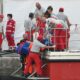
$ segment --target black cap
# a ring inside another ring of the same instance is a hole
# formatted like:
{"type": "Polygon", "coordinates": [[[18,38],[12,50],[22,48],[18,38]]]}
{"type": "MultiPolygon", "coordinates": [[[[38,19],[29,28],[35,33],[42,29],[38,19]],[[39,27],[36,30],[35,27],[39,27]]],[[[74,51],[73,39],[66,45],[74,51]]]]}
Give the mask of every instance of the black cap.
{"type": "Polygon", "coordinates": [[[8,14],[6,15],[12,18],[14,16],[12,14],[8,14]]]}
{"type": "Polygon", "coordinates": [[[29,17],[32,18],[34,17],[34,13],[29,13],[29,17]]]}

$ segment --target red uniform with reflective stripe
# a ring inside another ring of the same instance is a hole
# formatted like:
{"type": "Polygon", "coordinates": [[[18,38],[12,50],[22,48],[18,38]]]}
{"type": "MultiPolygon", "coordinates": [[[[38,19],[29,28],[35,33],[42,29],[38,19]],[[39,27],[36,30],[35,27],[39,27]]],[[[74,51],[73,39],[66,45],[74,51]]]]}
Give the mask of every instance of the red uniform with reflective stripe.
{"type": "Polygon", "coordinates": [[[37,21],[37,25],[39,28],[39,34],[42,34],[43,35],[45,27],[45,22],[44,22],[40,19],[38,17],[37,21]]]}
{"type": "Polygon", "coordinates": [[[15,21],[14,20],[10,20],[7,22],[6,33],[9,34],[14,34],[15,30],[15,21]]]}
{"type": "Polygon", "coordinates": [[[6,37],[8,42],[8,46],[15,46],[14,39],[15,38],[11,35],[14,35],[15,29],[15,21],[14,20],[10,20],[7,22],[6,31],[6,37]]]}

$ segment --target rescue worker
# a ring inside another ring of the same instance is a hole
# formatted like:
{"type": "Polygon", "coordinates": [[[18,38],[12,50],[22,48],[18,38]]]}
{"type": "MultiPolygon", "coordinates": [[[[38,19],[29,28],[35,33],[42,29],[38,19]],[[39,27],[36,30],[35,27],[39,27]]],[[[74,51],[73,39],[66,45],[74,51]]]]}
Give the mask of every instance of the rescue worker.
{"type": "Polygon", "coordinates": [[[48,6],[48,7],[45,13],[47,15],[46,18],[50,18],[52,16],[53,8],[52,6],[48,6]]]}
{"type": "Polygon", "coordinates": [[[59,8],[59,13],[56,15],[59,20],[63,20],[67,25],[70,30],[70,28],[71,24],[67,16],[67,15],[64,14],[64,8],[59,8]]]}
{"type": "Polygon", "coordinates": [[[4,30],[3,27],[4,29],[3,20],[4,16],[1,14],[0,15],[0,52],[2,49],[2,43],[4,36],[4,30]]]}
{"type": "Polygon", "coordinates": [[[51,38],[51,42],[56,45],[55,50],[58,51],[64,51],[65,48],[64,43],[63,32],[64,30],[63,29],[64,27],[61,20],[57,20],[53,18],[48,18],[46,21],[47,26],[48,24],[48,29],[50,29],[50,32],[52,36],[51,38]]]}
{"type": "Polygon", "coordinates": [[[40,3],[38,2],[36,2],[36,9],[34,13],[36,19],[39,18],[41,18],[43,15],[45,11],[42,7],[40,3]]]}
{"type": "Polygon", "coordinates": [[[51,17],[57,19],[56,15],[53,13],[53,7],[52,6],[48,6],[48,7],[45,13],[44,13],[46,16],[46,18],[50,18],[51,17]]]}
{"type": "Polygon", "coordinates": [[[45,32],[45,28],[46,24],[45,26],[46,22],[44,15],[42,18],[37,18],[37,26],[39,29],[39,34],[43,35],[45,32]]]}
{"type": "Polygon", "coordinates": [[[29,67],[32,63],[33,61],[35,63],[36,67],[37,75],[38,77],[42,76],[42,70],[41,65],[42,67],[42,61],[40,57],[41,56],[40,53],[40,48],[54,48],[55,46],[56,45],[52,46],[47,46],[43,44],[42,45],[43,37],[42,35],[39,35],[38,38],[33,41],[32,47],[29,54],[28,58],[28,62],[26,67],[24,71],[24,74],[27,78],[28,76],[28,71],[29,67]]]}
{"type": "Polygon", "coordinates": [[[8,19],[6,27],[6,36],[9,48],[9,50],[14,50],[15,48],[14,33],[15,33],[15,24],[16,24],[14,20],[13,19],[13,15],[11,14],[7,14],[8,19]]]}
{"type": "MultiPolygon", "coordinates": [[[[27,58],[29,54],[29,50],[31,43],[32,42],[28,41],[28,37],[27,34],[23,34],[23,39],[17,44],[16,51],[20,56],[20,61],[22,65],[22,74],[23,76],[23,72],[25,68],[25,64],[27,64],[27,58]]],[[[33,70],[32,71],[32,66],[30,66],[29,71],[28,70],[29,74],[31,74],[33,70]]]]}
{"type": "Polygon", "coordinates": [[[33,40],[33,34],[35,30],[36,26],[36,20],[34,18],[34,14],[33,13],[29,13],[29,18],[26,20],[25,20],[24,24],[25,32],[28,36],[28,40],[31,41],[33,40]]]}
{"type": "Polygon", "coordinates": [[[64,31],[63,32],[63,36],[64,36],[66,37],[62,37],[64,38],[65,48],[68,49],[69,45],[68,47],[70,35],[70,28],[71,24],[67,16],[67,15],[64,14],[64,8],[60,7],[62,8],[59,8],[59,13],[56,15],[59,20],[63,20],[67,27],[68,28],[64,31]]]}

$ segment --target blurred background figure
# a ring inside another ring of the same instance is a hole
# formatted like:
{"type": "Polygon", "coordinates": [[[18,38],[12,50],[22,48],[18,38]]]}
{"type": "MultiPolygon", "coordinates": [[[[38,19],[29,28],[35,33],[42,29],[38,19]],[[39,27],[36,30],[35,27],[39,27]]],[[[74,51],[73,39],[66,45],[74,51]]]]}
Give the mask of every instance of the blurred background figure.
{"type": "Polygon", "coordinates": [[[57,19],[57,18],[53,11],[53,7],[52,6],[48,6],[48,7],[45,13],[43,13],[47,16],[44,17],[48,18],[52,17],[53,18],[57,19]]]}
{"type": "Polygon", "coordinates": [[[13,15],[11,14],[7,14],[8,19],[6,27],[6,36],[9,48],[9,50],[14,50],[15,48],[14,36],[15,30],[15,21],[13,19],[13,15]]]}
{"type": "Polygon", "coordinates": [[[4,36],[4,31],[3,27],[4,27],[3,23],[3,19],[4,17],[1,13],[0,15],[0,52],[2,49],[2,43],[4,36]]]}
{"type": "Polygon", "coordinates": [[[52,6],[48,6],[48,7],[45,13],[46,17],[46,18],[50,18],[52,16],[53,8],[52,6]]]}
{"type": "Polygon", "coordinates": [[[67,29],[68,30],[65,30],[63,34],[65,34],[62,36],[66,36],[64,38],[64,42],[66,43],[65,46],[67,50],[69,48],[69,44],[70,32],[70,28],[71,24],[67,16],[67,15],[64,14],[64,8],[59,8],[59,13],[58,11],[57,17],[58,19],[64,21],[65,25],[66,23],[67,29]]]}
{"type": "Polygon", "coordinates": [[[35,4],[36,8],[36,9],[34,13],[35,17],[35,18],[39,18],[42,17],[45,11],[39,2],[36,2],[36,6],[35,4]]]}
{"type": "Polygon", "coordinates": [[[36,26],[36,21],[34,19],[34,14],[33,13],[29,13],[29,16],[27,20],[25,20],[24,24],[25,32],[28,36],[28,40],[31,41],[33,40],[33,34],[35,30],[36,26]]]}
{"type": "Polygon", "coordinates": [[[67,25],[69,29],[71,25],[69,20],[67,16],[67,15],[64,14],[64,8],[59,8],[59,11],[57,15],[56,15],[58,19],[63,20],[67,25]]]}

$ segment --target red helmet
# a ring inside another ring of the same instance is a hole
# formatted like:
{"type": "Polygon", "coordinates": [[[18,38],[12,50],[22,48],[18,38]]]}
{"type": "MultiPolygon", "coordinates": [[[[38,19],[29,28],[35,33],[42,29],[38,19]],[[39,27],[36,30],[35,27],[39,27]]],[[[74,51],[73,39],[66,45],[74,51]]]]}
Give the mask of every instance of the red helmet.
{"type": "Polygon", "coordinates": [[[60,7],[62,8],[59,8],[59,12],[64,12],[64,8],[60,7]]]}
{"type": "Polygon", "coordinates": [[[4,18],[5,17],[1,14],[0,13],[0,18],[4,18]]]}

